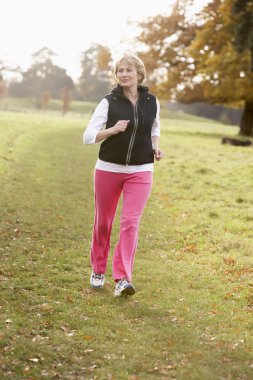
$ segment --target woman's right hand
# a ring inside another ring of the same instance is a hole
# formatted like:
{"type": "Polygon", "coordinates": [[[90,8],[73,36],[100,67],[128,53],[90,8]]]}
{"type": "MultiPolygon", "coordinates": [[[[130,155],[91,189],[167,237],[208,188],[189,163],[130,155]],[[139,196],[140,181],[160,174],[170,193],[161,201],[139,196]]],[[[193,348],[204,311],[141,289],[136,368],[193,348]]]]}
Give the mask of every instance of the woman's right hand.
{"type": "Polygon", "coordinates": [[[129,120],[119,120],[113,127],[109,128],[103,130],[98,132],[96,136],[95,143],[97,143],[111,136],[121,133],[125,131],[129,122],[129,120]]]}
{"type": "Polygon", "coordinates": [[[125,131],[130,120],[119,120],[114,126],[109,129],[112,133],[112,135],[116,135],[117,134],[125,131]]]}

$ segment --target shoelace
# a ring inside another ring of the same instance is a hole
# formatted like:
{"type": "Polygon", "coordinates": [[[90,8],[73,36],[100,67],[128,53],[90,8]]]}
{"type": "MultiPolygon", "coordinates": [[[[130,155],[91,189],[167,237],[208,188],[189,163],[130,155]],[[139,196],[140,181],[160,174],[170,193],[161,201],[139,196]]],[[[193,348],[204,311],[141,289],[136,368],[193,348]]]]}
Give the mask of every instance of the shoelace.
{"type": "Polygon", "coordinates": [[[118,282],[118,287],[120,288],[126,284],[130,284],[129,283],[126,279],[123,279],[118,282]]]}
{"type": "Polygon", "coordinates": [[[94,273],[93,276],[95,279],[99,279],[99,280],[103,278],[103,274],[98,274],[94,273]]]}

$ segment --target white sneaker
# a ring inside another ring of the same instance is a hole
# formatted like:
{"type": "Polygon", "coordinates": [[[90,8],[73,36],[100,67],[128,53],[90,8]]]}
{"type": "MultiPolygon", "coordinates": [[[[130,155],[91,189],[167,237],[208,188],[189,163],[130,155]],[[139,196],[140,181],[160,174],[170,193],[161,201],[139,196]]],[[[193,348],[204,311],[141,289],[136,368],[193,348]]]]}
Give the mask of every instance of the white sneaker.
{"type": "Polygon", "coordinates": [[[135,289],[133,285],[128,281],[125,279],[119,280],[116,284],[114,295],[114,297],[118,297],[130,295],[134,295],[135,293],[135,289]]]}
{"type": "Polygon", "coordinates": [[[104,286],[105,280],[105,275],[103,274],[98,274],[94,272],[92,272],[90,278],[90,283],[92,288],[96,289],[100,289],[104,286]]]}

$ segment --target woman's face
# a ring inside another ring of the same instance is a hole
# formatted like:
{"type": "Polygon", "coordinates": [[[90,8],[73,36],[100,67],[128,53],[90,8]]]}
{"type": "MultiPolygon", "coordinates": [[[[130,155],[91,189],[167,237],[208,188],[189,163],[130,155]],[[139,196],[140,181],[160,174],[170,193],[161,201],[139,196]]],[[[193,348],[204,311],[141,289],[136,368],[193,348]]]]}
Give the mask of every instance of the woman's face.
{"type": "Polygon", "coordinates": [[[138,75],[137,70],[134,66],[123,60],[118,66],[118,70],[116,74],[116,78],[120,86],[124,88],[129,88],[138,87],[138,81],[140,80],[140,76],[138,75]]]}

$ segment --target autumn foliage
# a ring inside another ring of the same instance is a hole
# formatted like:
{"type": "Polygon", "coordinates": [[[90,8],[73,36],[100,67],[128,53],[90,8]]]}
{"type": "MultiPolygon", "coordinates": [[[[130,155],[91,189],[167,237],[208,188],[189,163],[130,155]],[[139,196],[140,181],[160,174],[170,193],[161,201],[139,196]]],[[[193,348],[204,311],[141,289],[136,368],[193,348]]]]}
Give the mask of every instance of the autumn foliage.
{"type": "Polygon", "coordinates": [[[187,15],[191,1],[178,0],[175,4],[170,14],[166,16],[159,15],[148,19],[140,24],[142,31],[138,39],[143,45],[142,56],[147,63],[151,87],[164,97],[187,103],[195,101],[207,102],[211,104],[222,104],[245,109],[241,120],[240,133],[249,136],[253,134],[253,74],[252,70],[253,34],[253,23],[252,19],[253,1],[225,0],[214,0],[204,7],[198,15],[191,19],[187,15]]]}

